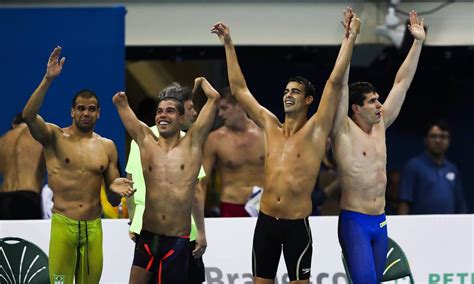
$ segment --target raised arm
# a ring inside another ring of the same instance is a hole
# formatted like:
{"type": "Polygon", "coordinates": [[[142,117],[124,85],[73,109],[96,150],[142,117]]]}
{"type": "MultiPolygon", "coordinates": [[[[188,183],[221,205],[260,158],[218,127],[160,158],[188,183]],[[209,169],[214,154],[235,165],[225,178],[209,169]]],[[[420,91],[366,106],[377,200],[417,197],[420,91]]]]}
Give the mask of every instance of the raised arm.
{"type": "Polygon", "coordinates": [[[200,112],[195,122],[188,131],[188,135],[192,138],[193,144],[201,148],[203,147],[205,141],[214,121],[215,115],[217,109],[217,105],[220,95],[204,77],[199,77],[195,79],[193,93],[196,93],[197,88],[202,88],[207,98],[207,100],[200,112]]]}
{"type": "Polygon", "coordinates": [[[136,141],[138,145],[141,145],[146,134],[151,132],[151,131],[146,124],[142,122],[138,119],[133,111],[129,106],[127,97],[125,92],[117,92],[113,97],[113,102],[116,107],[120,117],[127,131],[131,135],[132,139],[136,141]]]}
{"type": "Polygon", "coordinates": [[[359,17],[358,19],[354,13],[352,20],[350,22],[350,30],[349,35],[336,62],[333,70],[324,88],[320,104],[316,113],[310,120],[316,126],[320,128],[325,136],[329,135],[335,116],[336,111],[338,107],[345,73],[349,65],[356,39],[359,32],[361,23],[359,17]]]}
{"type": "Polygon", "coordinates": [[[60,74],[66,59],[64,57],[60,59],[61,47],[57,46],[52,52],[48,60],[46,73],[38,86],[29,99],[23,110],[22,115],[23,118],[26,122],[33,137],[43,145],[45,145],[53,139],[53,129],[47,124],[44,121],[38,114],[40,108],[44,100],[45,94],[55,78],[60,74]]]}
{"type": "Polygon", "coordinates": [[[211,30],[211,33],[217,34],[220,40],[224,44],[227,64],[228,78],[231,92],[256,124],[263,129],[265,129],[267,122],[278,122],[277,118],[269,111],[258,103],[254,96],[250,92],[248,88],[237,58],[235,48],[230,35],[229,27],[220,22],[215,24],[211,30]]]}
{"type": "Polygon", "coordinates": [[[406,58],[398,71],[392,88],[382,108],[385,127],[386,129],[391,125],[398,115],[406,96],[406,93],[412,81],[416,71],[422,47],[423,42],[426,36],[424,26],[423,19],[420,20],[417,16],[416,11],[410,11],[410,24],[408,28],[414,39],[412,46],[406,58]]]}
{"type": "MultiPolygon", "coordinates": [[[[335,137],[339,133],[341,129],[347,129],[348,121],[348,116],[347,116],[349,104],[349,94],[348,81],[349,77],[350,63],[347,67],[342,81],[342,85],[340,91],[340,97],[339,104],[337,108],[335,116],[333,125],[331,129],[331,137],[335,137]]],[[[352,19],[353,15],[352,10],[349,6],[343,11],[344,17],[342,23],[344,27],[345,31],[345,35],[342,42],[338,57],[336,61],[340,60],[343,49],[344,49],[350,34],[350,23],[352,19]]]]}

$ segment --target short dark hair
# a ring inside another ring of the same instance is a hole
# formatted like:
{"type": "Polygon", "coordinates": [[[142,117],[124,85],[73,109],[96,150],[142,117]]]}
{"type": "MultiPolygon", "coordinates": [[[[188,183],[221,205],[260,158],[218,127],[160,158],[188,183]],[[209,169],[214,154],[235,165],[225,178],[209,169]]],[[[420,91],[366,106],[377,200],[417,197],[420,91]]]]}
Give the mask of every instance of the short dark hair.
{"type": "Polygon", "coordinates": [[[98,96],[92,91],[88,89],[83,89],[79,91],[74,95],[71,106],[72,106],[73,109],[76,105],[76,101],[78,97],[86,98],[87,99],[91,98],[95,98],[97,102],[97,107],[100,108],[100,104],[98,96]]]}
{"type": "Polygon", "coordinates": [[[161,100],[168,97],[174,98],[182,102],[184,102],[192,99],[192,91],[190,87],[185,87],[176,82],[173,82],[160,91],[158,95],[158,100],[161,100]]]}
{"type": "Polygon", "coordinates": [[[162,101],[174,101],[176,105],[176,107],[180,116],[185,114],[184,104],[183,101],[180,100],[174,97],[168,96],[169,97],[159,98],[158,97],[157,106],[157,110],[159,105],[162,101]]]}
{"type": "Polygon", "coordinates": [[[424,130],[424,137],[427,137],[431,129],[435,126],[439,127],[442,131],[447,131],[450,137],[451,135],[451,130],[448,123],[444,120],[440,119],[438,120],[434,120],[429,122],[426,126],[424,130]]]}
{"type": "Polygon", "coordinates": [[[287,83],[292,82],[296,82],[301,84],[305,86],[305,97],[312,96],[314,99],[315,95],[315,88],[313,84],[307,79],[303,77],[299,76],[295,76],[289,78],[287,83]]]}
{"type": "Polygon", "coordinates": [[[222,88],[219,92],[221,96],[221,99],[224,99],[232,105],[234,105],[234,106],[239,103],[238,102],[236,98],[232,95],[231,90],[229,87],[224,87],[226,88],[222,88]]]}
{"type": "Polygon", "coordinates": [[[370,83],[368,82],[356,82],[349,85],[349,100],[348,117],[352,117],[353,113],[352,106],[354,104],[361,106],[363,106],[367,94],[371,93],[375,93],[376,91],[375,87],[370,83]]]}

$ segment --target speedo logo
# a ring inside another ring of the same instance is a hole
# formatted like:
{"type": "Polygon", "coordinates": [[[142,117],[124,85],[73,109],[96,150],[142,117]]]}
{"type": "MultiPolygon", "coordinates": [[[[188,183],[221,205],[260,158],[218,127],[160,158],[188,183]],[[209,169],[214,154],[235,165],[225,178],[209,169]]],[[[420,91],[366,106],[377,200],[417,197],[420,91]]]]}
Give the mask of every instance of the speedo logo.
{"type": "Polygon", "coordinates": [[[302,270],[302,274],[305,274],[310,272],[311,270],[311,268],[303,268],[302,270]]]}
{"type": "Polygon", "coordinates": [[[381,222],[380,224],[380,228],[383,228],[387,223],[386,219],[385,221],[381,222]]]}

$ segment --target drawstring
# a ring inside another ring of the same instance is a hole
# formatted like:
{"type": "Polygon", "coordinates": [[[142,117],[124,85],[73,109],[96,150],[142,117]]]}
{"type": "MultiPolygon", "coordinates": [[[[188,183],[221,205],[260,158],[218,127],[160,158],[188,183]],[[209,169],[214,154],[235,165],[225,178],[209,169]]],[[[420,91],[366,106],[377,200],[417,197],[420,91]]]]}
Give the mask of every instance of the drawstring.
{"type": "MultiPolygon", "coordinates": [[[[88,276],[90,274],[89,263],[88,243],[88,228],[87,221],[84,221],[86,226],[85,228],[86,230],[86,249],[85,253],[87,266],[87,272],[88,276]]],[[[78,237],[78,242],[77,251],[77,255],[80,255],[80,243],[81,237],[80,239],[81,233],[81,221],[78,221],[78,232],[79,230],[78,237]]]]}
{"type": "Polygon", "coordinates": [[[87,221],[85,221],[86,225],[86,254],[87,268],[87,272],[89,276],[89,260],[88,245],[88,234],[87,221]]]}

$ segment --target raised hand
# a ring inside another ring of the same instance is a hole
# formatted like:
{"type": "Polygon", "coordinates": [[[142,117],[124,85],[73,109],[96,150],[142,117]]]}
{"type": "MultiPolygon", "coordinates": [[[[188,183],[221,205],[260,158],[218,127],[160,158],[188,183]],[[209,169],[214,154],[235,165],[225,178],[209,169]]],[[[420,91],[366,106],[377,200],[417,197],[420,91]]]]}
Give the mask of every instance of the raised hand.
{"type": "Polygon", "coordinates": [[[207,80],[205,77],[196,77],[195,80],[193,90],[193,94],[197,94],[196,93],[199,89],[201,87],[207,97],[210,98],[218,99],[220,96],[220,95],[212,86],[207,80]]]}
{"type": "Polygon", "coordinates": [[[211,33],[213,33],[217,35],[222,44],[225,44],[230,42],[231,40],[229,28],[228,26],[221,22],[217,22],[211,29],[211,33]]]}
{"type": "Polygon", "coordinates": [[[343,12],[343,16],[344,16],[343,20],[341,22],[345,29],[345,37],[349,37],[350,29],[350,24],[354,14],[351,7],[346,7],[346,8],[343,12]]]}
{"type": "Polygon", "coordinates": [[[113,192],[123,197],[129,197],[133,195],[136,191],[136,189],[133,189],[133,181],[130,180],[125,178],[117,178],[112,182],[114,183],[110,184],[109,189],[113,192]]]}
{"type": "Polygon", "coordinates": [[[361,25],[361,22],[359,18],[358,19],[356,13],[352,13],[352,17],[349,24],[349,33],[355,35],[359,34],[361,25]]]}
{"type": "Polygon", "coordinates": [[[410,21],[410,25],[409,23],[408,28],[410,32],[415,39],[423,41],[424,40],[426,36],[424,28],[424,22],[423,18],[419,19],[416,11],[412,10],[409,15],[410,21]]]}
{"type": "Polygon", "coordinates": [[[47,64],[47,68],[45,76],[48,79],[53,79],[57,77],[61,72],[61,71],[66,59],[65,57],[62,57],[59,61],[60,53],[62,49],[59,45],[53,51],[50,56],[47,64]]]}
{"type": "Polygon", "coordinates": [[[125,92],[117,92],[113,97],[112,99],[114,104],[117,106],[126,106],[128,104],[128,100],[125,92]]]}

